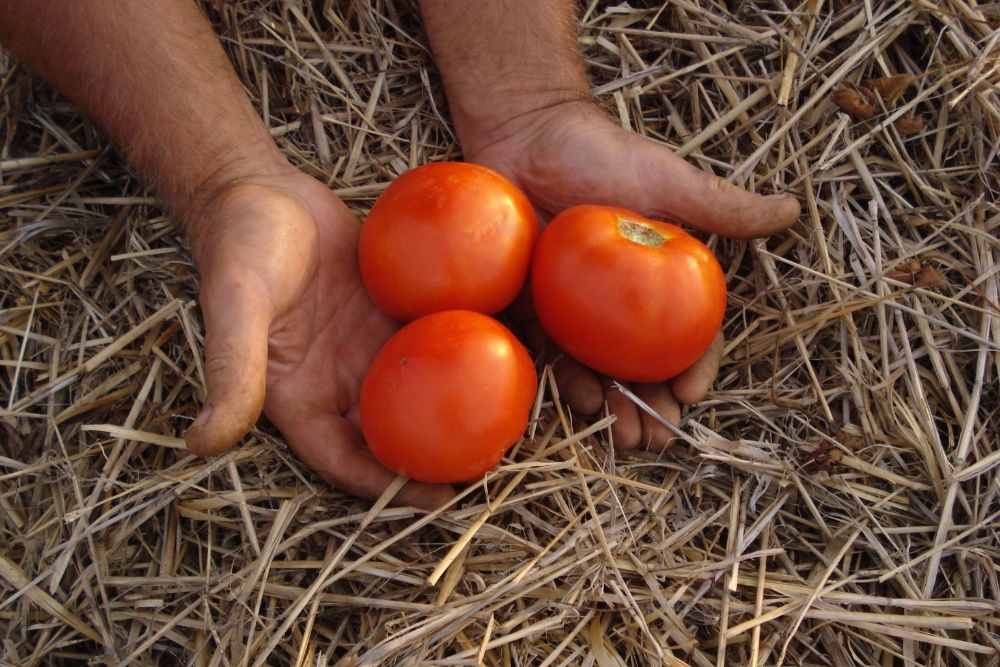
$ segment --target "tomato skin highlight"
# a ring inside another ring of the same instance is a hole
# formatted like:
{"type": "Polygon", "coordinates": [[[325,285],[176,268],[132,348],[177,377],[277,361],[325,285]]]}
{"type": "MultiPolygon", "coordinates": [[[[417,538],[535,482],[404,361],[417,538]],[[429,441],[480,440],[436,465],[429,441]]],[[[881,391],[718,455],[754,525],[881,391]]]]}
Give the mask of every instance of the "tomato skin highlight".
{"type": "Polygon", "coordinates": [[[372,363],[362,386],[359,408],[362,432],[373,454],[387,468],[412,479],[432,483],[470,482],[482,477],[524,433],[537,390],[537,375],[530,354],[511,332],[493,318],[473,311],[443,311],[414,320],[390,338],[372,363]]]}
{"type": "Polygon", "coordinates": [[[495,171],[479,165],[460,162],[430,163],[407,171],[390,184],[376,202],[362,227],[359,245],[359,264],[363,282],[374,302],[389,316],[405,321],[443,310],[459,309],[491,314],[501,311],[511,303],[521,289],[528,274],[533,245],[538,233],[538,222],[533,207],[517,186],[495,171]]]}
{"type": "Polygon", "coordinates": [[[567,354],[595,370],[623,381],[660,382],[680,374],[704,354],[722,325],[726,303],[725,277],[717,260],[709,248],[676,225],[653,220],[627,210],[608,206],[584,205],[565,210],[550,222],[536,244],[531,273],[531,287],[536,312],[545,331],[567,354]]]}

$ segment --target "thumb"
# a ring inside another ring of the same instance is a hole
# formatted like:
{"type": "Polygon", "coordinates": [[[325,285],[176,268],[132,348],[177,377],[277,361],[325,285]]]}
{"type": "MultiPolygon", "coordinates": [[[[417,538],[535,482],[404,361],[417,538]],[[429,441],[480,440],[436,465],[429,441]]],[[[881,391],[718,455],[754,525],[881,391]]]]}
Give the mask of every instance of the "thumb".
{"type": "Polygon", "coordinates": [[[206,331],[204,357],[207,398],[201,413],[184,435],[188,451],[200,456],[212,456],[229,450],[254,424],[261,414],[265,393],[269,327],[271,319],[271,310],[265,289],[252,279],[243,280],[235,278],[210,280],[206,277],[201,296],[201,302],[206,331]]]}
{"type": "Polygon", "coordinates": [[[715,175],[702,171],[664,147],[647,138],[635,137],[643,144],[637,147],[638,182],[645,183],[646,213],[679,221],[708,232],[736,238],[753,238],[775,233],[793,224],[800,215],[800,204],[794,197],[787,195],[764,196],[749,192],[715,175]]]}
{"type": "MultiPolygon", "coordinates": [[[[312,411],[291,410],[287,403],[279,400],[270,407],[268,415],[287,440],[290,447],[307,466],[327,481],[349,494],[369,500],[376,500],[396,477],[396,473],[389,471],[378,462],[364,441],[362,435],[356,427],[338,414],[312,411]]],[[[417,507],[429,510],[435,510],[452,500],[457,493],[451,485],[426,483],[410,480],[391,501],[391,505],[417,507]]]]}

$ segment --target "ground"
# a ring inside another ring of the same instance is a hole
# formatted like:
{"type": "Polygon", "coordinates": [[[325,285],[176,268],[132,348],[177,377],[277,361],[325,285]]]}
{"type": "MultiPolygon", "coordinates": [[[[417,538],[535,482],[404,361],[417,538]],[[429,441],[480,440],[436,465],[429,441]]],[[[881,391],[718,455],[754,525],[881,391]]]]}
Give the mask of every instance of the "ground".
{"type": "MultiPolygon", "coordinates": [[[[803,202],[803,218],[787,232],[760,242],[707,238],[728,272],[727,355],[712,394],[685,412],[684,440],[666,454],[617,454],[606,445],[607,420],[582,419],[557,403],[543,373],[543,399],[530,432],[498,469],[448,508],[429,514],[355,500],[322,483],[291,456],[276,432],[263,420],[234,452],[208,461],[186,455],[180,438],[203,397],[197,275],[178,229],[98,130],[6,54],[0,56],[0,657],[4,665],[152,664],[821,665],[997,665],[1000,645],[1000,453],[1000,218],[997,158],[1000,136],[997,6],[965,2],[692,2],[585,2],[579,35],[598,101],[623,125],[667,144],[700,166],[758,192],[791,192],[803,202]]],[[[413,7],[405,3],[290,1],[205,4],[242,79],[283,150],[297,165],[328,183],[361,217],[388,182],[411,165],[461,157],[448,123],[446,104],[413,7]]]]}

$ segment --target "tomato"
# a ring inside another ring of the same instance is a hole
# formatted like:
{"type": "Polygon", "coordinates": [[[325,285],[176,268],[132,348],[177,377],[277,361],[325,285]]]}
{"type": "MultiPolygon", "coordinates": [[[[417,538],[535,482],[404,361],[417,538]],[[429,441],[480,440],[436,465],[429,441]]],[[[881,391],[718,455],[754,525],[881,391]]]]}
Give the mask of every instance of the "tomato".
{"type": "Polygon", "coordinates": [[[390,338],[376,357],[363,382],[359,408],[362,431],[372,452],[384,466],[406,477],[430,483],[470,482],[484,475],[523,434],[536,393],[537,375],[530,355],[514,335],[494,318],[471,311],[444,311],[413,320],[390,338]]]}
{"type": "Polygon", "coordinates": [[[654,382],[669,379],[692,365],[707,349],[721,327],[726,303],[725,277],[715,256],[703,243],[675,225],[648,219],[626,209],[589,205],[570,208],[552,219],[536,244],[531,275],[532,296],[540,322],[553,341],[578,361],[604,374],[623,380],[654,382]]]}
{"type": "Polygon", "coordinates": [[[512,182],[488,168],[469,163],[447,162],[423,165],[406,172],[389,185],[376,202],[362,227],[359,249],[360,270],[364,284],[376,305],[395,319],[408,320],[442,310],[465,309],[490,314],[498,312],[510,304],[525,283],[538,226],[534,209],[524,194],[512,182]]]}

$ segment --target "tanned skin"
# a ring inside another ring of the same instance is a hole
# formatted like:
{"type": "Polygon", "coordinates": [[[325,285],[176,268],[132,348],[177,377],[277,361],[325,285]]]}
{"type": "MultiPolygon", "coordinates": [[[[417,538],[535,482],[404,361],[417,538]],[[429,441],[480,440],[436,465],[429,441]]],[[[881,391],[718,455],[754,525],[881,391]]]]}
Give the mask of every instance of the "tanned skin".
{"type": "MultiPolygon", "coordinates": [[[[142,0],[0,0],[0,43],[69,98],[105,130],[181,224],[201,275],[201,302],[205,325],[206,404],[185,437],[190,451],[208,456],[230,449],[264,413],[279,428],[296,454],[326,480],[352,494],[375,499],[395,477],[371,456],[358,431],[357,402],[363,375],[382,343],[399,327],[374,307],[361,284],[355,259],[359,221],[328,188],[292,167],[281,154],[246,95],[211,28],[193,2],[142,0]]],[[[789,226],[799,215],[799,203],[788,197],[760,197],[692,167],[663,146],[617,127],[592,103],[585,71],[577,50],[573,3],[568,0],[502,1],[422,0],[422,14],[465,158],[499,169],[520,185],[542,213],[551,214],[577,203],[608,203],[683,222],[710,232],[739,237],[765,236],[789,226]]],[[[557,367],[564,394],[574,408],[591,413],[607,403],[618,419],[614,427],[615,444],[624,448],[665,446],[672,435],[589,370],[562,358],[557,367]]],[[[696,366],[667,384],[633,386],[633,390],[669,420],[679,421],[681,404],[701,400],[715,379],[722,352],[721,337],[696,366]]],[[[394,502],[433,509],[455,495],[452,487],[409,482],[394,502]]]]}

